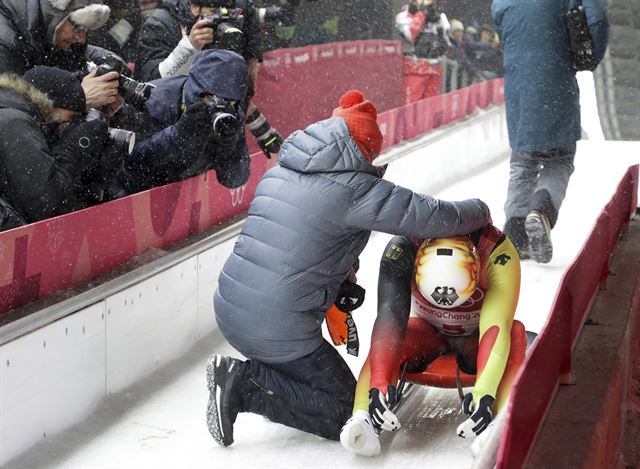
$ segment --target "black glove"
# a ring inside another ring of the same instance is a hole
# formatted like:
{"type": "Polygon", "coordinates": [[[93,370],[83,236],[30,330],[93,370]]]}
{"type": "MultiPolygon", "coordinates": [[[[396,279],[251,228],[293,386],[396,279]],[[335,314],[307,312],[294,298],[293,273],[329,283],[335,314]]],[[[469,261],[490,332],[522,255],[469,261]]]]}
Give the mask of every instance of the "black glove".
{"type": "Polygon", "coordinates": [[[390,431],[397,431],[401,426],[398,419],[390,409],[398,403],[396,387],[388,383],[386,396],[377,388],[371,388],[369,392],[369,412],[374,428],[379,432],[383,430],[390,431]]]}
{"type": "Polygon", "coordinates": [[[341,285],[335,303],[336,307],[341,311],[346,312],[350,312],[360,307],[364,303],[365,297],[365,289],[357,284],[346,280],[341,285]]]}
{"type": "Polygon", "coordinates": [[[491,395],[484,395],[479,401],[477,406],[474,406],[472,393],[469,393],[464,396],[462,403],[462,409],[465,414],[471,416],[467,420],[458,426],[457,431],[458,436],[465,438],[471,436],[477,436],[485,430],[493,418],[492,407],[495,400],[491,395]]]}
{"type": "Polygon", "coordinates": [[[189,139],[196,137],[208,137],[212,131],[212,127],[211,114],[208,105],[203,101],[198,101],[189,105],[175,125],[177,131],[180,136],[189,139]]]}
{"type": "Polygon", "coordinates": [[[279,152],[284,139],[276,129],[272,127],[267,137],[263,139],[258,139],[257,142],[267,158],[271,158],[271,152],[276,154],[279,152]]]}
{"type": "Polygon", "coordinates": [[[60,139],[52,148],[57,163],[66,170],[69,176],[79,181],[91,178],[100,166],[103,151],[108,142],[108,126],[106,122],[98,120],[71,123],[65,130],[60,139]]]}

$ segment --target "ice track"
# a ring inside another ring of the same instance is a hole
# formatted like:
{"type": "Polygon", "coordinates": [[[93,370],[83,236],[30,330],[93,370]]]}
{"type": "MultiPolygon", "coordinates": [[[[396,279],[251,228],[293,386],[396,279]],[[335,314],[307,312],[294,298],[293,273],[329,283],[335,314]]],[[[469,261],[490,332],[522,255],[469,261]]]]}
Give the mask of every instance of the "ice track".
{"type": "MultiPolygon", "coordinates": [[[[456,390],[417,388],[408,396],[398,412],[403,427],[396,433],[382,435],[383,454],[373,460],[347,454],[337,442],[329,441],[275,424],[255,415],[240,414],[235,426],[235,444],[227,448],[218,447],[208,433],[205,421],[207,394],[205,379],[206,360],[211,352],[237,355],[217,332],[195,345],[189,353],[123,393],[112,396],[101,404],[91,417],[67,431],[46,440],[6,465],[6,469],[105,468],[201,469],[208,468],[333,468],[390,467],[469,468],[474,462],[469,449],[472,442],[455,436],[455,428],[463,419],[456,390]]],[[[592,140],[579,143],[575,171],[553,236],[554,256],[550,265],[538,265],[528,261],[523,264],[522,290],[516,317],[525,323],[527,329],[538,332],[543,326],[560,278],[579,250],[597,215],[610,197],[626,168],[640,160],[640,142],[607,142],[592,140]]],[[[494,223],[501,228],[504,222],[502,207],[506,192],[509,171],[507,155],[497,164],[432,195],[445,199],[456,200],[479,196],[491,206],[494,223]]],[[[364,306],[355,313],[361,344],[360,357],[344,356],[356,375],[367,353],[371,328],[375,317],[378,262],[389,235],[375,234],[361,257],[359,282],[367,288],[367,299],[364,306]]],[[[429,175],[428,157],[424,166],[411,175],[395,175],[391,164],[386,178],[423,192],[429,175]]]]}

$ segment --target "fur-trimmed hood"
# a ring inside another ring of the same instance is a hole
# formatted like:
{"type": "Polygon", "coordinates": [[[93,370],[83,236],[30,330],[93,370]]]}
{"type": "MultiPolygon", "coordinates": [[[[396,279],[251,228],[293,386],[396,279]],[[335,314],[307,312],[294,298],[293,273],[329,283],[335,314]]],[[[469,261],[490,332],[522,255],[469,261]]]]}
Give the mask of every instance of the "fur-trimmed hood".
{"type": "Polygon", "coordinates": [[[29,84],[21,77],[15,74],[9,73],[0,74],[0,109],[8,108],[12,108],[20,110],[30,114],[45,122],[51,121],[53,116],[53,105],[50,99],[43,93],[29,84]]]}

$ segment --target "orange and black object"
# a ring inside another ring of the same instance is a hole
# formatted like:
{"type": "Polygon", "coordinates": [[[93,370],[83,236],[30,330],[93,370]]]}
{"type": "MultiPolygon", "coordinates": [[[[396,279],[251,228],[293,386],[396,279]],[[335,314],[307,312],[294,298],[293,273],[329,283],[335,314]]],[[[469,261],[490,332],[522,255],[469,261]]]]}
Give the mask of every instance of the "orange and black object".
{"type": "Polygon", "coordinates": [[[326,312],[326,320],[328,331],[335,346],[347,345],[347,353],[358,357],[359,349],[359,340],[356,326],[350,311],[342,311],[334,305],[326,312]]]}

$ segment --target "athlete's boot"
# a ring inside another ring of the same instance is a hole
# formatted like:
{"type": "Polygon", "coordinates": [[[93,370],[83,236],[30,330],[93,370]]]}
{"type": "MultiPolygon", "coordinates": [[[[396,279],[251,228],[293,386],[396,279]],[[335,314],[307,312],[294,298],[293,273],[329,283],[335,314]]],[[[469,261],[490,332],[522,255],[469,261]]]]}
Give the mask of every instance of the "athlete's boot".
{"type": "Polygon", "coordinates": [[[368,412],[363,410],[357,410],[351,418],[344,425],[341,430],[340,439],[342,446],[353,453],[365,456],[374,456],[380,454],[380,447],[379,438],[373,426],[368,412]]]}

